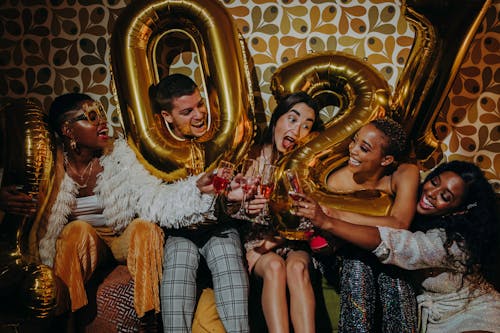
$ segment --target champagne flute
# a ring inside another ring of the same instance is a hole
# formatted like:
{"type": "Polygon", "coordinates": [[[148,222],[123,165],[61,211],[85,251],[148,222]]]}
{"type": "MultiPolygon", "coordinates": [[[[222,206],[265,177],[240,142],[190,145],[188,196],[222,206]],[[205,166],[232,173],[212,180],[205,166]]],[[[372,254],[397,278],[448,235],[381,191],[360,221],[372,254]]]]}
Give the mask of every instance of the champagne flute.
{"type": "Polygon", "coordinates": [[[225,191],[233,177],[235,165],[229,161],[221,160],[218,164],[217,171],[213,178],[212,182],[215,190],[215,195],[210,206],[209,210],[205,216],[208,219],[215,220],[218,218],[214,214],[215,203],[220,194],[221,194],[225,191]]]}
{"type": "MultiPolygon", "coordinates": [[[[297,201],[301,201],[304,199],[299,195],[304,193],[303,188],[299,178],[296,170],[288,169],[283,172],[285,176],[284,181],[285,185],[288,191],[288,195],[290,196],[292,200],[297,201]]],[[[313,226],[309,219],[302,217],[301,216],[299,225],[296,230],[303,231],[312,231],[313,226]]]]}
{"type": "Polygon", "coordinates": [[[241,172],[243,176],[241,182],[241,186],[243,193],[243,197],[241,203],[240,209],[236,214],[231,217],[244,220],[248,220],[251,218],[246,215],[245,203],[248,196],[256,192],[257,187],[259,183],[259,176],[257,170],[257,161],[254,159],[245,159],[242,164],[241,168],[241,172]]]}
{"type": "MultiPolygon", "coordinates": [[[[275,183],[275,174],[277,167],[271,164],[264,164],[264,165],[261,171],[260,190],[261,194],[267,199],[269,199],[274,189],[275,183]]],[[[255,222],[260,224],[267,225],[269,224],[269,208],[267,202],[263,209],[257,217],[256,216],[255,222]]]]}

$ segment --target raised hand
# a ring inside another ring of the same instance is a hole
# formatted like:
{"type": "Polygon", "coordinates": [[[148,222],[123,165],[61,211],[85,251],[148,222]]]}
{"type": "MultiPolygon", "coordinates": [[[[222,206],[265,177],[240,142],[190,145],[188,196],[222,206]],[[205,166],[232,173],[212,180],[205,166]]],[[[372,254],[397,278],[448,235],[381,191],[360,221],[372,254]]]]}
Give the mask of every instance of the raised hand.
{"type": "Polygon", "coordinates": [[[213,173],[203,173],[197,181],[196,184],[200,192],[208,194],[214,193],[215,191],[213,184],[213,173]]]}
{"type": "Polygon", "coordinates": [[[317,227],[322,228],[325,223],[328,223],[329,217],[325,213],[322,207],[313,199],[305,195],[300,193],[296,193],[294,197],[293,208],[294,206],[293,212],[295,215],[309,219],[313,225],[317,227]]]}
{"type": "Polygon", "coordinates": [[[36,212],[37,202],[33,201],[32,197],[20,191],[16,185],[10,185],[0,189],[0,210],[4,211],[4,212],[13,214],[31,216],[36,212]]]}

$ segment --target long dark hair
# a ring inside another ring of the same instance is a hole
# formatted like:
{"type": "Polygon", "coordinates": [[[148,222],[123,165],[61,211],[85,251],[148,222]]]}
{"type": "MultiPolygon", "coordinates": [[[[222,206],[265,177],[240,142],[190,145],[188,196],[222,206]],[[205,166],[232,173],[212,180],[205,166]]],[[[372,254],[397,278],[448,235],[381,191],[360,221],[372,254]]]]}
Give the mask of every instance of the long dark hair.
{"type": "Polygon", "coordinates": [[[496,204],[496,194],[479,167],[472,163],[463,161],[453,161],[439,165],[430,172],[422,184],[420,192],[424,183],[446,171],[450,171],[461,177],[465,184],[465,192],[460,205],[452,212],[444,216],[425,216],[417,214],[411,229],[425,231],[437,228],[441,228],[445,230],[447,238],[445,244],[447,251],[454,242],[469,256],[464,264],[467,270],[465,274],[479,273],[498,290],[497,266],[499,261],[498,249],[499,235],[499,211],[496,204]]]}

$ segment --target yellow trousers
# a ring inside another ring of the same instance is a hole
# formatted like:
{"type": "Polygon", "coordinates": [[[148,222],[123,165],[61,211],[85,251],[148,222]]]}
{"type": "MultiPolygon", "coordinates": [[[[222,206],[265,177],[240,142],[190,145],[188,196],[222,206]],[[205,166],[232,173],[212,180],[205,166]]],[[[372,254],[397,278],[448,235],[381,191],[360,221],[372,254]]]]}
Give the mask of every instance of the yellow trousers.
{"type": "Polygon", "coordinates": [[[72,221],[64,227],[56,242],[56,254],[54,262],[55,274],[62,279],[68,288],[71,301],[71,308],[73,312],[88,304],[85,284],[91,277],[98,266],[108,260],[110,251],[114,258],[121,263],[126,263],[129,271],[135,283],[134,294],[134,306],[139,318],[149,311],[154,309],[156,313],[160,312],[159,289],[159,282],[162,276],[162,262],[164,238],[163,231],[158,225],[139,219],[134,219],[121,234],[117,235],[110,227],[93,227],[85,221],[72,221]]]}

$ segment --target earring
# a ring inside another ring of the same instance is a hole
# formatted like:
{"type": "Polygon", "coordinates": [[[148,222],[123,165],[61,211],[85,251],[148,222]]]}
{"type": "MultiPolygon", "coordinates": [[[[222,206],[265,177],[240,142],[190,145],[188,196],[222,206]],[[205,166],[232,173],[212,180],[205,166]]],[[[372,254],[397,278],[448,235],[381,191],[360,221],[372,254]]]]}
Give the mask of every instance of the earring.
{"type": "Polygon", "coordinates": [[[77,150],[77,141],[76,143],[75,139],[71,138],[70,141],[70,148],[73,150],[77,150]]]}

